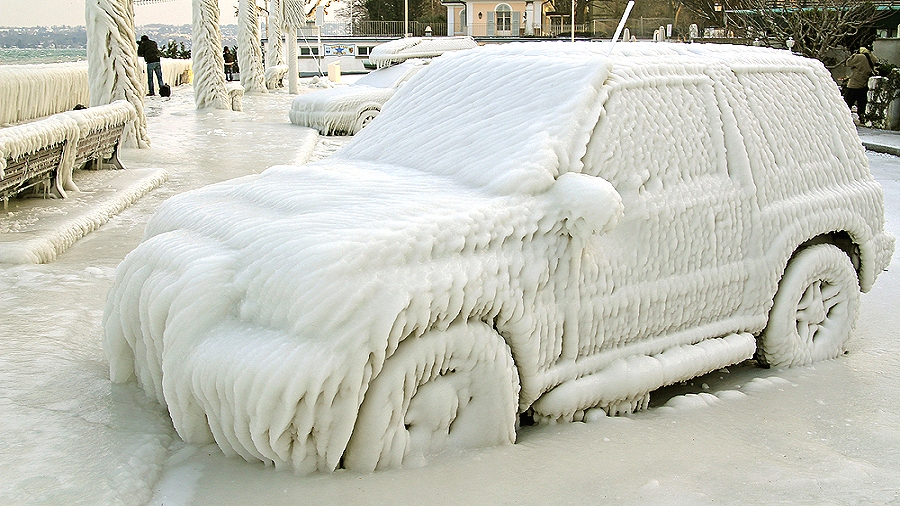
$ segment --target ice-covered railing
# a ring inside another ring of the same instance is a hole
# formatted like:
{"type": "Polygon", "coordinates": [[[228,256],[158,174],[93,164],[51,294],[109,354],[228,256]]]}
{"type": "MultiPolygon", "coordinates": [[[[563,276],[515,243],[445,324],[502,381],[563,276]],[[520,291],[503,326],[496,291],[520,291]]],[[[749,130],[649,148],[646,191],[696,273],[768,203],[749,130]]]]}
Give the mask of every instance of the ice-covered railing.
{"type": "Polygon", "coordinates": [[[77,104],[89,105],[88,70],[87,62],[23,65],[0,65],[0,125],[14,124],[42,117],[72,109],[77,104]]]}
{"type": "Polygon", "coordinates": [[[472,37],[465,36],[461,37],[410,37],[395,40],[381,44],[373,48],[368,59],[380,68],[414,58],[430,58],[438,56],[448,51],[454,51],[473,48],[477,46],[477,42],[472,37]]]}
{"type": "MultiPolygon", "coordinates": [[[[0,65],[0,126],[7,126],[24,122],[71,110],[78,104],[89,105],[88,62],[72,62],[66,63],[18,65],[0,65]]],[[[191,82],[191,60],[165,59],[161,59],[164,81],[173,86],[191,82]]],[[[146,68],[141,58],[139,66],[143,75],[143,86],[147,84],[146,68]]]]}
{"type": "MultiPolygon", "coordinates": [[[[192,79],[192,59],[177,59],[163,58],[160,60],[163,74],[163,81],[171,86],[175,86],[190,83],[192,79]]],[[[142,75],[142,82],[146,88],[147,83],[147,74],[146,65],[142,57],[138,57],[138,67],[142,75]]]]}

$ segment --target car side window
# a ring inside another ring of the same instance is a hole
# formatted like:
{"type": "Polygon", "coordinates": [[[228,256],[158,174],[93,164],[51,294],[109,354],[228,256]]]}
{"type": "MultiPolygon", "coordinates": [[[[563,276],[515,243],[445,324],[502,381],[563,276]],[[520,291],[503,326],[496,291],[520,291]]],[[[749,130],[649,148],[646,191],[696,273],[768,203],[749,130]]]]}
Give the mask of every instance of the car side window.
{"type": "Polygon", "coordinates": [[[745,95],[751,114],[739,125],[745,137],[752,140],[747,147],[753,160],[754,177],[762,203],[774,202],[813,190],[847,174],[833,168],[859,165],[846,161],[854,154],[844,146],[844,138],[837,128],[845,122],[839,118],[825,117],[833,108],[823,107],[812,108],[808,105],[823,100],[824,93],[817,88],[815,76],[803,71],[739,69],[735,72],[745,95]]]}
{"type": "Polygon", "coordinates": [[[658,83],[632,82],[612,87],[601,118],[595,128],[585,156],[585,172],[608,180],[624,196],[649,196],[666,191],[674,191],[680,186],[705,176],[718,173],[726,174],[723,127],[712,81],[707,75],[661,79],[658,83]]]}

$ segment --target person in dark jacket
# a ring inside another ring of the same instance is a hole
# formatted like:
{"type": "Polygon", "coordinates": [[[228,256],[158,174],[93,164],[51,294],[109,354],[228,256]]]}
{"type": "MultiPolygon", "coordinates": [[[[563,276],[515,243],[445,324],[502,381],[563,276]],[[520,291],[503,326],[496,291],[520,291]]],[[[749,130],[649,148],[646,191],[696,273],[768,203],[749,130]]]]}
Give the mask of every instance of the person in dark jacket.
{"type": "Polygon", "coordinates": [[[235,58],[234,52],[231,51],[229,47],[225,46],[223,50],[224,69],[225,71],[227,81],[232,81],[233,77],[235,58]]]}
{"type": "Polygon", "coordinates": [[[159,85],[161,88],[164,84],[162,75],[160,59],[160,52],[157,43],[149,38],[147,35],[143,35],[138,46],[137,55],[144,58],[146,65],[148,77],[148,88],[150,97],[155,95],[153,79],[155,73],[159,85]]]}
{"type": "Polygon", "coordinates": [[[863,47],[858,52],[852,55],[845,61],[845,65],[850,69],[851,73],[846,85],[845,96],[845,101],[852,110],[854,103],[857,107],[857,111],[859,122],[864,124],[866,120],[866,112],[868,88],[868,80],[874,74],[875,62],[871,53],[867,48],[863,47]]]}

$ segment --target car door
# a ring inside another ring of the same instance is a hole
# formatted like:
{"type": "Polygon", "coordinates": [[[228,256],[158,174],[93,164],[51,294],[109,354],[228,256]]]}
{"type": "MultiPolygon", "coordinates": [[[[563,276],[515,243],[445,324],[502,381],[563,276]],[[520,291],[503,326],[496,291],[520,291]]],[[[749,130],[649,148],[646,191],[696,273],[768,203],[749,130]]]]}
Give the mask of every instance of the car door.
{"type": "Polygon", "coordinates": [[[728,101],[728,89],[719,80],[721,69],[660,64],[636,68],[618,67],[611,78],[604,112],[595,128],[584,159],[586,173],[607,179],[621,195],[626,211],[615,229],[588,244],[583,256],[594,266],[594,275],[585,275],[581,295],[582,319],[594,322],[591,329],[582,328],[564,344],[563,357],[574,359],[601,354],[610,349],[639,344],[643,353],[679,344],[690,344],[739,330],[747,324],[746,315],[739,314],[749,276],[745,258],[758,255],[758,247],[752,244],[753,189],[747,160],[728,101]],[[649,341],[659,345],[642,346],[649,341]]]}

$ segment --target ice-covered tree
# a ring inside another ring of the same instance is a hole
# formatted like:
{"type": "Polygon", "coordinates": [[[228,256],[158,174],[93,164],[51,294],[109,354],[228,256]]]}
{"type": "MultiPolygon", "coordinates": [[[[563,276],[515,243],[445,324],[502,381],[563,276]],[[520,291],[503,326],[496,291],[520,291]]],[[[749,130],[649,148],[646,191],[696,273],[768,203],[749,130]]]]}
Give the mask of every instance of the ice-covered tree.
{"type": "Polygon", "coordinates": [[[241,84],[246,91],[263,93],[267,92],[262,59],[262,52],[259,43],[260,38],[259,21],[259,11],[255,0],[240,0],[239,5],[238,34],[238,56],[241,84]]]}
{"type": "Polygon", "coordinates": [[[137,112],[137,118],[133,125],[127,126],[124,135],[125,146],[147,148],[150,144],[146,118],[143,107],[144,88],[142,75],[137,64],[138,60],[134,24],[133,0],[86,0],[85,11],[90,101],[91,106],[108,104],[116,100],[126,100],[133,104],[137,112]]]}
{"type": "Polygon", "coordinates": [[[219,24],[220,14],[218,0],[193,0],[192,41],[192,63],[194,79],[195,105],[199,109],[207,108],[224,109],[231,109],[225,84],[224,63],[222,52],[222,39],[219,24]]]}

